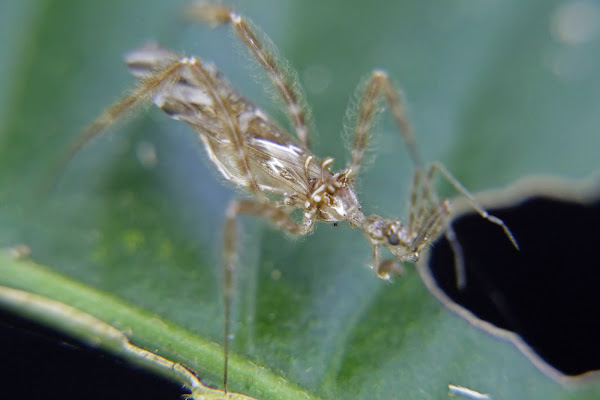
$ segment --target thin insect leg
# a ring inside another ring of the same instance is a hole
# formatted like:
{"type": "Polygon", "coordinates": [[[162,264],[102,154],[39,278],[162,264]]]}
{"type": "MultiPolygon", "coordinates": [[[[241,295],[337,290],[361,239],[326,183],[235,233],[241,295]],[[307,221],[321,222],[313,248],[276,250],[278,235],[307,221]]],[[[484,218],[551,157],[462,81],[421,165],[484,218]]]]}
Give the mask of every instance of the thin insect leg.
{"type": "Polygon", "coordinates": [[[418,215],[422,210],[422,202],[423,198],[422,193],[422,183],[423,175],[422,170],[418,168],[414,174],[412,186],[411,191],[409,211],[409,221],[408,228],[409,232],[414,232],[415,226],[417,219],[418,215]],[[417,212],[417,207],[419,209],[417,212]]]}
{"type": "Polygon", "coordinates": [[[127,116],[153,97],[155,93],[165,85],[171,84],[179,75],[181,69],[185,64],[184,60],[174,59],[162,68],[149,75],[141,81],[138,87],[132,92],[120,100],[110,106],[94,121],[83,131],[53,171],[51,186],[55,183],[56,178],[77,152],[83,148],[89,141],[103,133],[110,127],[127,116]]]}
{"type": "Polygon", "coordinates": [[[381,260],[380,249],[378,245],[372,245],[372,258],[371,269],[378,271],[381,263],[381,260]]]}
{"type": "Polygon", "coordinates": [[[378,107],[380,96],[385,93],[386,102],[391,113],[409,150],[410,155],[415,165],[418,167],[422,166],[422,161],[418,151],[413,132],[409,121],[406,115],[402,93],[392,83],[385,72],[376,69],[372,74],[366,86],[360,102],[356,125],[354,134],[354,138],[350,168],[352,178],[357,175],[363,161],[364,155],[370,135],[371,126],[378,107]]]}
{"type": "MultiPolygon", "coordinates": [[[[456,287],[460,290],[464,288],[466,284],[466,269],[464,255],[462,246],[452,226],[449,222],[449,206],[446,204],[447,212],[445,220],[445,224],[443,228],[444,234],[453,251],[456,280],[456,287]]],[[[428,198],[433,203],[440,203],[440,200],[432,188],[435,170],[432,164],[429,169],[425,180],[425,184],[423,188],[424,192],[424,197],[428,198]]]]}
{"type": "MultiPolygon", "coordinates": [[[[432,192],[430,182],[424,178],[422,169],[417,168],[415,175],[411,197],[409,224],[409,232],[416,232],[425,239],[429,238],[430,241],[432,237],[429,233],[434,220],[432,216],[438,212],[441,204],[442,204],[432,192]]],[[[420,240],[416,240],[417,247],[422,246],[420,240]]]]}
{"type": "Polygon", "coordinates": [[[415,181],[413,191],[411,198],[411,216],[410,218],[414,220],[411,232],[417,233],[413,243],[413,250],[416,254],[423,245],[435,239],[441,232],[447,223],[449,212],[448,201],[442,201],[440,202],[431,190],[430,176],[423,177],[420,167],[415,173],[415,181]]]}
{"type": "Polygon", "coordinates": [[[266,197],[259,187],[253,174],[250,169],[248,157],[244,149],[244,139],[238,124],[238,119],[236,113],[231,109],[230,104],[227,99],[223,99],[218,86],[213,80],[210,74],[197,59],[193,58],[189,64],[190,71],[196,79],[209,89],[209,95],[215,103],[227,118],[223,118],[221,121],[228,132],[234,150],[237,154],[237,161],[239,168],[244,174],[248,182],[248,189],[260,199],[267,201],[266,197]]]}
{"type": "MultiPolygon", "coordinates": [[[[500,226],[514,247],[518,250],[519,248],[517,241],[512,233],[502,220],[495,216],[491,215],[483,208],[463,185],[440,163],[434,161],[429,168],[427,179],[427,186],[431,188],[435,172],[439,172],[460,194],[464,196],[471,205],[479,214],[483,218],[494,224],[500,226]]],[[[462,247],[451,224],[448,223],[445,231],[445,235],[454,253],[456,273],[456,283],[458,289],[463,289],[466,284],[466,270],[464,257],[462,247]]],[[[436,199],[435,193],[430,194],[436,199]]]]}
{"type": "Polygon", "coordinates": [[[200,2],[190,6],[188,10],[190,15],[197,20],[214,26],[224,24],[232,24],[235,32],[242,41],[259,64],[267,73],[274,86],[282,97],[287,106],[289,117],[302,144],[308,149],[310,144],[310,136],[305,113],[306,106],[295,78],[286,76],[289,71],[285,66],[281,66],[275,53],[274,47],[268,38],[259,39],[255,31],[245,19],[234,11],[227,7],[219,4],[211,4],[200,2]]]}
{"type": "Polygon", "coordinates": [[[258,202],[247,200],[233,200],[229,205],[226,212],[225,232],[224,243],[224,283],[225,287],[224,292],[225,318],[224,341],[224,390],[227,394],[228,366],[228,357],[229,351],[231,307],[233,292],[233,280],[236,266],[238,262],[238,251],[236,248],[238,227],[237,226],[237,217],[241,215],[253,215],[261,217],[268,220],[278,228],[293,235],[299,236],[307,234],[314,227],[314,220],[305,219],[299,224],[293,221],[285,211],[269,203],[258,202]]]}
{"type": "Polygon", "coordinates": [[[462,290],[466,287],[466,262],[464,258],[463,248],[459,240],[453,227],[449,223],[444,233],[446,238],[449,243],[454,255],[454,259],[456,279],[456,285],[457,289],[462,290]]]}
{"type": "Polygon", "coordinates": [[[412,250],[418,257],[421,247],[436,239],[446,228],[449,214],[449,209],[447,201],[443,201],[433,208],[429,209],[427,214],[425,214],[423,219],[417,227],[417,235],[413,242],[412,250]]]}
{"type": "Polygon", "coordinates": [[[490,215],[477,201],[461,183],[439,162],[435,162],[431,164],[428,176],[429,183],[433,180],[433,176],[436,171],[440,173],[460,194],[464,196],[471,205],[478,213],[483,218],[494,224],[500,226],[514,247],[518,250],[519,246],[513,234],[502,220],[494,215],[490,215]]]}

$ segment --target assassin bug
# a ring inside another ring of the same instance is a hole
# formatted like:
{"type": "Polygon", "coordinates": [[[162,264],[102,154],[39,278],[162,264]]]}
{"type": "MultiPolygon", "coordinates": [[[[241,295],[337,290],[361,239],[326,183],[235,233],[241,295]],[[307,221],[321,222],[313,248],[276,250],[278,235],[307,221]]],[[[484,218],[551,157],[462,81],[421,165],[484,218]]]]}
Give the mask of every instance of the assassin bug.
{"type": "Polygon", "coordinates": [[[291,235],[302,236],[310,232],[317,221],[336,222],[345,221],[352,227],[361,229],[372,248],[371,269],[381,278],[387,280],[403,271],[400,262],[416,262],[423,248],[445,232],[454,248],[457,270],[463,265],[460,246],[448,224],[450,213],[449,200],[440,200],[432,188],[433,175],[438,172],[466,197],[481,216],[502,228],[510,241],[517,247],[516,240],[502,221],[486,212],[442,164],[436,162],[425,168],[419,156],[411,127],[405,113],[403,97],[384,71],[375,70],[366,83],[358,107],[350,163],[338,173],[331,170],[333,158],[319,158],[310,151],[310,136],[306,105],[296,82],[275,52],[268,38],[259,38],[249,23],[233,10],[220,4],[197,3],[189,7],[189,13],[196,20],[213,25],[231,25],[235,33],[266,73],[286,105],[287,114],[296,135],[291,135],[263,111],[235,90],[213,65],[194,57],[183,56],[152,43],[127,54],[126,61],[131,71],[140,81],[135,91],[111,106],[89,126],[71,151],[71,156],[91,139],[150,99],[168,115],[191,126],[204,146],[212,163],[226,179],[249,193],[250,197],[231,201],[225,214],[224,257],[225,306],[224,375],[224,390],[227,390],[228,357],[230,336],[230,312],[233,293],[233,274],[238,261],[237,236],[237,220],[240,215],[260,216],[291,235]],[[410,199],[408,222],[363,214],[353,185],[362,165],[373,120],[382,98],[398,126],[416,167],[410,199]],[[395,256],[395,260],[381,260],[381,247],[386,248],[395,256]],[[301,209],[302,217],[297,220],[292,213],[301,209]]]}

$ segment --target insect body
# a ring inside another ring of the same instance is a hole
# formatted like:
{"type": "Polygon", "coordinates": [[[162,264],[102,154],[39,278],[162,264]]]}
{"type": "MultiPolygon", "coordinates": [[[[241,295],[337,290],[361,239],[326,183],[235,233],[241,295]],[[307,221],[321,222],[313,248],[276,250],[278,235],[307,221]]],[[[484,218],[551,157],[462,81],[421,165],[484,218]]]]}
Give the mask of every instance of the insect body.
{"type": "MultiPolygon", "coordinates": [[[[212,161],[225,178],[239,186],[249,189],[255,196],[256,200],[235,200],[228,209],[227,219],[231,225],[238,214],[255,214],[265,217],[284,230],[299,235],[307,234],[317,221],[348,221],[351,226],[361,228],[373,247],[374,258],[371,265],[381,278],[389,279],[391,271],[381,267],[378,247],[385,246],[401,261],[416,261],[421,248],[438,235],[443,228],[448,211],[446,201],[432,206],[425,202],[430,193],[416,193],[423,198],[407,226],[396,220],[388,220],[375,215],[364,216],[353,188],[358,163],[334,174],[330,169],[333,159],[320,160],[302,143],[283,129],[259,108],[235,91],[213,66],[194,58],[183,57],[152,44],[129,53],[126,60],[135,75],[142,79],[147,78],[154,79],[156,72],[178,66],[177,76],[168,78],[172,81],[155,89],[153,96],[155,104],[174,119],[186,122],[196,130],[212,161]],[[293,209],[303,209],[302,222],[296,223],[289,215],[293,209]]],[[[383,88],[390,84],[383,72],[378,71],[373,74],[370,84],[383,88]]],[[[377,101],[378,93],[373,93],[373,106],[377,101]]],[[[236,240],[232,235],[226,239],[232,243],[236,240]]],[[[364,149],[355,149],[356,154],[364,149]]]]}
{"type": "MultiPolygon", "coordinates": [[[[86,142],[141,103],[150,99],[167,114],[190,125],[204,145],[211,161],[226,179],[250,192],[254,197],[234,200],[227,207],[224,246],[225,304],[225,361],[224,386],[227,387],[227,362],[233,274],[237,259],[237,217],[241,215],[256,215],[266,219],[282,230],[294,235],[304,235],[311,231],[317,221],[337,222],[346,220],[351,227],[360,228],[372,247],[372,260],[370,266],[380,278],[387,279],[401,272],[399,261],[415,262],[423,248],[443,232],[450,232],[447,222],[450,214],[448,200],[440,201],[431,187],[434,172],[439,171],[460,192],[468,198],[483,217],[501,226],[516,246],[514,239],[502,221],[486,213],[440,163],[434,163],[424,172],[418,156],[410,125],[405,115],[402,97],[383,71],[374,71],[367,82],[358,108],[351,160],[345,169],[335,172],[331,170],[333,158],[318,159],[310,150],[305,105],[294,81],[284,74],[272,50],[268,50],[247,22],[235,12],[221,5],[197,4],[188,10],[198,19],[213,24],[229,24],[267,74],[286,104],[289,118],[296,134],[291,135],[259,108],[236,91],[220,74],[214,66],[194,57],[186,57],[152,44],[130,52],[125,59],[133,74],[139,78],[140,84],[136,91],[107,109],[105,113],[91,125],[74,148],[72,154],[86,142]],[[373,118],[381,98],[385,98],[388,107],[395,120],[417,166],[410,203],[410,214],[407,222],[363,213],[353,186],[362,162],[373,118]],[[380,247],[386,247],[395,257],[395,261],[381,261],[380,247]],[[295,219],[293,212],[300,209],[301,217],[295,219]]],[[[455,251],[460,264],[460,246],[454,239],[455,251]]]]}

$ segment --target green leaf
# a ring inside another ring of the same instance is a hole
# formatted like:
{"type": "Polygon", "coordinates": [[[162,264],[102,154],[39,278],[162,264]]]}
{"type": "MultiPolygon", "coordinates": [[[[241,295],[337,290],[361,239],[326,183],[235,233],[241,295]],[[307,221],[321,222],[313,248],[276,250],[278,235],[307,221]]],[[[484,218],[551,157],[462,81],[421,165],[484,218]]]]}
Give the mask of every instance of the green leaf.
{"type": "MultiPolygon", "coordinates": [[[[216,343],[205,340],[179,327],[159,319],[156,315],[142,311],[120,300],[64,277],[39,265],[22,260],[15,260],[3,252],[0,256],[1,283],[11,287],[0,286],[0,305],[24,316],[55,328],[91,346],[98,347],[114,355],[166,376],[203,395],[202,399],[222,397],[222,392],[205,387],[189,371],[170,361],[143,350],[129,342],[126,334],[135,338],[137,343],[148,348],[159,347],[166,356],[178,358],[180,362],[193,367],[197,373],[205,373],[222,367],[222,351],[216,343]],[[38,294],[22,291],[14,288],[25,288],[38,294]],[[111,320],[114,326],[101,322],[111,320]],[[94,313],[97,318],[85,312],[94,313]]],[[[274,393],[280,398],[296,398],[304,393],[290,382],[282,381],[279,376],[246,360],[230,359],[230,369],[253,385],[256,391],[274,393]]]]}
{"type": "MultiPolygon", "coordinates": [[[[150,40],[214,61],[242,92],[278,117],[282,116],[253,77],[261,71],[248,71],[243,51],[222,28],[214,31],[182,22],[180,11],[186,2],[149,0],[86,2],[67,0],[7,0],[0,6],[0,247],[25,244],[32,249],[32,260],[122,302],[130,303],[170,325],[190,333],[197,342],[223,342],[223,311],[221,269],[223,216],[228,200],[240,195],[212,171],[193,132],[152,108],[112,129],[112,133],[89,144],[70,163],[51,192],[44,191],[55,165],[84,126],[134,83],[122,63],[122,54],[150,40]],[[155,149],[156,165],[139,156],[155,149]]],[[[375,67],[387,70],[404,90],[421,149],[428,160],[440,160],[472,191],[505,185],[525,175],[545,173],[581,179],[597,168],[599,141],[600,39],[598,33],[598,5],[590,0],[577,2],[498,0],[457,0],[438,2],[377,0],[358,4],[341,0],[290,2],[260,0],[240,3],[238,8],[268,34],[300,74],[319,132],[313,149],[318,156],[334,156],[338,168],[347,160],[347,144],[342,138],[344,113],[358,83],[375,67]],[[578,4],[591,7],[572,23],[573,9],[564,8],[578,4]]],[[[448,397],[448,384],[465,386],[500,399],[593,399],[600,394],[598,384],[575,391],[561,387],[542,374],[510,344],[493,339],[447,311],[427,292],[414,269],[390,285],[380,281],[367,268],[371,249],[358,230],[322,224],[308,237],[292,241],[260,220],[245,218],[240,243],[243,265],[238,269],[233,318],[235,337],[231,344],[236,361],[253,363],[307,392],[323,398],[443,399],[448,397]]],[[[363,173],[358,190],[365,211],[394,216],[406,214],[412,165],[389,116],[378,127],[371,148],[377,157],[363,173]]],[[[206,384],[221,386],[221,363],[191,362],[201,350],[169,357],[201,371],[206,384]]],[[[250,383],[244,375],[232,369],[230,389],[259,398],[279,398],[278,392],[250,383]]],[[[144,342],[165,356],[169,354],[158,336],[155,343],[144,342]]],[[[43,293],[43,288],[22,284],[21,289],[43,293]]],[[[63,278],[48,278],[48,288],[63,278]]],[[[444,185],[441,194],[454,195],[444,185]]],[[[118,320],[104,321],[118,327],[118,320]]]]}

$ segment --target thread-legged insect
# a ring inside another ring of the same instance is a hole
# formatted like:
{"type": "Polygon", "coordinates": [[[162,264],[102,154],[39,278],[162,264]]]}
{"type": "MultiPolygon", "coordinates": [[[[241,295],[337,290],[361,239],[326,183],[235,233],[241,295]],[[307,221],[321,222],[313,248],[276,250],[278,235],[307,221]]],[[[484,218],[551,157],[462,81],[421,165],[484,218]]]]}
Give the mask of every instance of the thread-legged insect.
{"type": "Polygon", "coordinates": [[[411,127],[405,114],[403,96],[383,71],[375,70],[366,83],[359,103],[350,162],[341,172],[331,171],[333,158],[318,159],[310,150],[307,108],[294,79],[289,77],[267,39],[260,39],[247,21],[234,11],[222,5],[196,4],[189,9],[196,19],[214,25],[229,24],[268,76],[285,103],[295,136],[291,135],[259,108],[236,91],[221,75],[214,66],[194,57],[186,57],[152,44],[130,52],[125,59],[132,72],[140,81],[138,88],[131,94],[109,107],[85,132],[72,150],[72,154],[93,137],[147,100],[151,100],[172,118],[186,122],[196,131],[214,165],[227,180],[248,191],[251,197],[231,201],[225,214],[224,265],[225,338],[224,343],[224,389],[227,389],[227,366],[230,330],[230,311],[233,293],[233,274],[238,261],[237,236],[239,215],[254,215],[264,218],[283,231],[298,236],[309,233],[317,221],[335,222],[347,221],[351,227],[360,228],[372,247],[372,259],[370,266],[380,278],[389,280],[392,275],[401,273],[401,261],[416,262],[423,248],[442,233],[446,233],[454,247],[458,266],[462,265],[460,246],[447,225],[450,212],[448,200],[440,201],[432,187],[433,175],[438,172],[469,200],[482,217],[501,227],[516,247],[516,242],[502,221],[483,210],[460,183],[438,162],[424,168],[417,151],[411,127]],[[374,215],[364,215],[354,190],[355,180],[361,168],[374,117],[382,99],[391,113],[410,151],[416,167],[411,193],[408,222],[403,223],[398,219],[389,219],[374,215]],[[394,261],[382,260],[381,247],[387,248],[395,257],[394,261]],[[293,212],[301,209],[301,218],[295,218],[293,212]]]}

